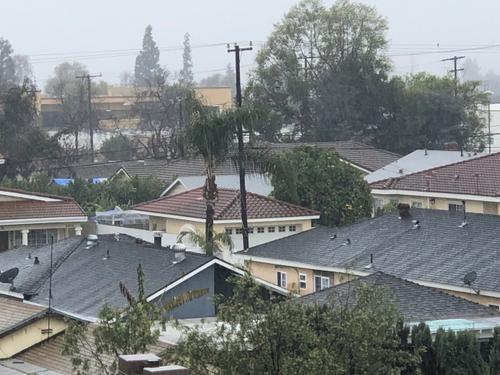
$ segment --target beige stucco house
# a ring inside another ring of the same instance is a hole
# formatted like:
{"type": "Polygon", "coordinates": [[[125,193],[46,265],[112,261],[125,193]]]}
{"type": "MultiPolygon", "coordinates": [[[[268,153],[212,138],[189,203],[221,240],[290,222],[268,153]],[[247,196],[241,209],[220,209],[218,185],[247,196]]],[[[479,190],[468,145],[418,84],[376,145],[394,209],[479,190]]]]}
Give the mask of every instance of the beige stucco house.
{"type": "Polygon", "coordinates": [[[53,195],[29,192],[15,189],[0,188],[0,251],[20,246],[31,246],[36,247],[48,244],[52,236],[55,242],[75,235],[82,235],[82,224],[87,221],[87,216],[80,206],[72,198],[53,195]]]}
{"type": "Polygon", "coordinates": [[[500,215],[500,152],[486,155],[410,174],[400,177],[394,177],[370,183],[370,187],[375,201],[375,208],[380,208],[390,203],[406,203],[412,207],[454,211],[500,215]]]}
{"type": "MultiPolygon", "coordinates": [[[[311,229],[314,221],[320,218],[319,212],[253,193],[247,192],[247,202],[250,246],[254,246],[288,236],[311,229]]],[[[203,198],[203,188],[197,188],[174,195],[139,204],[133,208],[133,212],[149,216],[149,230],[176,236],[182,232],[189,231],[204,233],[205,229],[206,204],[203,198]]],[[[241,250],[241,226],[239,196],[239,190],[219,188],[217,201],[215,207],[214,231],[220,233],[224,232],[232,237],[235,251],[241,250]]]]}
{"type": "Polygon", "coordinates": [[[254,247],[237,255],[254,276],[303,295],[318,291],[363,276],[379,271],[480,303],[500,308],[500,288],[497,282],[500,263],[498,256],[498,240],[500,233],[500,215],[468,214],[465,220],[462,213],[427,209],[410,209],[408,216],[395,212],[339,228],[318,227],[306,232],[254,247]]]}

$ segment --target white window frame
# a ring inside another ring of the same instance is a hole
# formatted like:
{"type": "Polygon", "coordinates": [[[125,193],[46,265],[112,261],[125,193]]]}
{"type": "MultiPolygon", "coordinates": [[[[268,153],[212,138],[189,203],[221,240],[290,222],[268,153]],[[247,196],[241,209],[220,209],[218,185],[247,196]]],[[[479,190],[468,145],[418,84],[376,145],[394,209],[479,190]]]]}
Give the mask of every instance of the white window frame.
{"type": "Polygon", "coordinates": [[[285,232],[286,232],[286,226],[278,226],[278,232],[282,233],[285,232]]]}
{"type": "Polygon", "coordinates": [[[241,228],[235,228],[235,234],[240,235],[243,233],[243,229],[241,228]]]}
{"type": "Polygon", "coordinates": [[[271,226],[267,228],[268,233],[275,233],[276,231],[276,227],[272,226],[271,226]]]}
{"type": "Polygon", "coordinates": [[[291,232],[296,232],[297,230],[297,225],[289,225],[288,229],[290,233],[291,232]],[[292,229],[293,227],[293,231],[292,229]]]}
{"type": "Polygon", "coordinates": [[[265,227],[257,227],[257,233],[261,234],[264,233],[265,233],[265,227]]]}
{"type": "Polygon", "coordinates": [[[302,289],[306,289],[307,287],[307,274],[305,273],[299,273],[299,288],[302,289]],[[303,287],[302,285],[303,283],[303,287]]]}
{"type": "Polygon", "coordinates": [[[286,289],[287,287],[287,273],[283,271],[277,271],[277,285],[281,287],[286,289]]]}
{"type": "Polygon", "coordinates": [[[225,228],[225,234],[228,235],[232,235],[233,233],[233,228],[225,228]]]}
{"type": "Polygon", "coordinates": [[[321,275],[314,275],[314,286],[315,292],[329,288],[331,284],[330,283],[330,277],[321,275]],[[320,289],[318,290],[316,286],[316,280],[319,279],[320,279],[320,289]]]}

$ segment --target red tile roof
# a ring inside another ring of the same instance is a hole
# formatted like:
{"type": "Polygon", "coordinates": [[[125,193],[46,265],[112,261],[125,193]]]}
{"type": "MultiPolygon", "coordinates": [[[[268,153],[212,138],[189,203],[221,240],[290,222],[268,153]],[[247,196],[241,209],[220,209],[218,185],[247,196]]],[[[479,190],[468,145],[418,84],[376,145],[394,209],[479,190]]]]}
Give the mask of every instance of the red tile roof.
{"type": "MultiPolygon", "coordinates": [[[[183,216],[201,219],[205,219],[206,206],[203,196],[203,188],[198,188],[175,195],[164,197],[148,202],[142,203],[135,206],[134,209],[141,211],[161,214],[183,216]]],[[[247,205],[248,219],[257,219],[314,216],[319,216],[319,212],[281,201],[271,198],[248,192],[247,193],[247,205]]],[[[215,220],[240,220],[240,195],[239,190],[218,188],[218,199],[215,206],[215,220]]]]}
{"type": "Polygon", "coordinates": [[[486,196],[491,197],[500,197],[500,153],[494,153],[473,159],[443,166],[411,174],[398,178],[391,178],[375,182],[369,185],[372,189],[417,191],[486,196]]]}
{"type": "Polygon", "coordinates": [[[58,199],[55,201],[46,201],[32,200],[28,198],[20,200],[0,202],[0,220],[38,219],[48,218],[71,217],[79,217],[86,216],[85,212],[73,198],[48,194],[31,192],[15,189],[9,189],[1,187],[0,192],[5,191],[54,199],[58,199]]]}

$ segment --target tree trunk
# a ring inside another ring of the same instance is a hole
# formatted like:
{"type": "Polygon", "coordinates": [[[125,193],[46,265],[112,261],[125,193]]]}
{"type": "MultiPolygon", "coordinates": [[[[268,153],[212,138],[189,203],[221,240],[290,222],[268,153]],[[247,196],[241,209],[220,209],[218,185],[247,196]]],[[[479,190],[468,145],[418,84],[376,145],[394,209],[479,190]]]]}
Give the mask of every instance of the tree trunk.
{"type": "Polygon", "coordinates": [[[215,182],[215,178],[214,169],[210,164],[207,168],[207,175],[205,184],[204,189],[204,197],[206,204],[206,223],[205,227],[206,249],[207,255],[213,255],[213,230],[215,211],[215,205],[217,198],[217,186],[215,182]]]}

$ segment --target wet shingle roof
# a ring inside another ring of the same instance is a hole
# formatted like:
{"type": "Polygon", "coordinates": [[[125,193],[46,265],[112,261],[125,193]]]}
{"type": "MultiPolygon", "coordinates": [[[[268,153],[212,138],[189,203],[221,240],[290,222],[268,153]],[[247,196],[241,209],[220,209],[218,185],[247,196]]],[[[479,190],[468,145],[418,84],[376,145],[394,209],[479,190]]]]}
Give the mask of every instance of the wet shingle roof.
{"type": "MultiPolygon", "coordinates": [[[[206,204],[203,198],[203,188],[198,188],[175,195],[164,197],[148,202],[142,203],[135,206],[134,209],[139,211],[182,216],[204,219],[206,214],[206,204]]],[[[249,219],[296,217],[311,216],[318,216],[319,212],[253,193],[247,192],[247,213],[249,219]]],[[[218,198],[215,207],[215,220],[240,220],[240,194],[239,190],[233,189],[226,189],[220,188],[218,191],[218,198]]]]}
{"type": "Polygon", "coordinates": [[[391,152],[377,148],[357,141],[335,141],[333,142],[308,142],[286,143],[271,143],[266,145],[272,150],[278,151],[281,150],[291,150],[303,146],[308,146],[335,151],[340,158],[361,168],[371,172],[383,167],[399,159],[402,156],[391,152]]]}
{"type": "Polygon", "coordinates": [[[364,220],[355,224],[337,228],[319,227],[251,248],[246,252],[247,256],[273,259],[277,263],[281,260],[293,261],[313,266],[338,267],[369,273],[373,271],[382,271],[405,279],[464,287],[463,278],[470,271],[477,271],[477,279],[474,283],[474,288],[479,290],[500,292],[500,216],[479,214],[467,214],[467,226],[460,227],[463,221],[463,214],[441,210],[419,209],[411,209],[412,218],[400,220],[398,212],[364,220]],[[374,259],[373,269],[365,269],[370,264],[370,255],[374,259]],[[412,219],[420,222],[419,229],[414,229],[412,219]],[[351,240],[349,245],[344,245],[347,239],[351,240]]]}
{"type": "Polygon", "coordinates": [[[310,304],[347,305],[354,306],[357,299],[357,288],[361,285],[378,286],[386,289],[389,295],[403,317],[408,322],[448,319],[492,317],[499,317],[500,313],[497,309],[478,304],[462,298],[450,295],[437,289],[424,286],[380,272],[341,284],[332,287],[315,293],[304,296],[299,299],[300,303],[310,304]]]}
{"type": "Polygon", "coordinates": [[[448,193],[485,196],[492,197],[500,197],[500,152],[472,159],[427,170],[411,174],[398,178],[391,178],[375,182],[369,185],[372,189],[399,190],[430,192],[448,193]]]}

